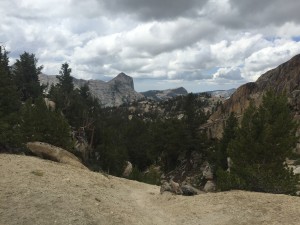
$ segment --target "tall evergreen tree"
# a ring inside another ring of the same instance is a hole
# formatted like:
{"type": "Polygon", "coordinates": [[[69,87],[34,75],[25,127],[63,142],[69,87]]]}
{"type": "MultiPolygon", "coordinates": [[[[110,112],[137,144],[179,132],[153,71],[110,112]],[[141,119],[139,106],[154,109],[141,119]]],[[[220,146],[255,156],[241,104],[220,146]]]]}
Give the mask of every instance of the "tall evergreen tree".
{"type": "Polygon", "coordinates": [[[67,62],[63,64],[62,63],[61,70],[60,69],[59,74],[61,75],[57,76],[58,81],[59,79],[59,84],[58,84],[64,94],[68,94],[72,92],[74,88],[73,79],[71,76],[72,69],[70,68],[68,63],[67,62]]]}
{"type": "Polygon", "coordinates": [[[6,51],[4,46],[0,46],[0,66],[4,72],[5,72],[9,75],[10,74],[9,61],[8,52],[6,51]]]}
{"type": "Polygon", "coordinates": [[[297,125],[293,120],[290,110],[287,103],[287,97],[283,95],[276,96],[274,92],[270,91],[264,95],[262,104],[257,110],[253,105],[248,108],[244,114],[241,126],[237,131],[236,138],[229,146],[229,155],[233,162],[231,173],[237,177],[237,188],[239,188],[256,191],[279,193],[293,193],[297,179],[284,163],[286,158],[290,156],[297,140],[295,133],[297,125]]]}
{"type": "Polygon", "coordinates": [[[8,148],[12,146],[20,145],[20,133],[18,127],[19,119],[18,112],[21,106],[21,103],[19,99],[19,95],[15,84],[9,71],[9,64],[8,66],[9,61],[8,54],[4,48],[0,45],[0,97],[1,95],[0,102],[0,148],[8,148]]]}
{"type": "Polygon", "coordinates": [[[12,68],[13,69],[12,71],[14,76],[16,80],[17,87],[21,94],[21,101],[25,101],[30,98],[34,99],[41,95],[42,95],[43,88],[40,85],[39,81],[38,76],[41,72],[43,68],[43,66],[37,66],[38,61],[35,56],[34,54],[30,54],[26,52],[24,52],[20,57],[14,64],[12,68]]]}
{"type": "Polygon", "coordinates": [[[68,63],[64,63],[63,65],[62,63],[61,69],[59,72],[60,75],[57,78],[59,82],[56,86],[52,86],[50,90],[50,98],[56,102],[57,106],[66,116],[68,119],[68,111],[72,103],[72,99],[74,99],[74,88],[73,79],[71,76],[71,71],[73,71],[69,67],[68,63]]]}

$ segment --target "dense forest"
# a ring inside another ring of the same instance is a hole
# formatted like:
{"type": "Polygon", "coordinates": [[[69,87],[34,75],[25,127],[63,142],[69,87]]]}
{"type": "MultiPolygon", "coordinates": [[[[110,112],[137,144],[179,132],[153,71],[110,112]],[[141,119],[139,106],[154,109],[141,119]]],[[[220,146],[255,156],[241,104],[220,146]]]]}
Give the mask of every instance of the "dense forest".
{"type": "Polygon", "coordinates": [[[100,102],[92,96],[87,85],[75,89],[72,80],[72,70],[67,63],[63,63],[59,69],[58,84],[51,87],[49,93],[44,92],[45,86],[40,85],[38,77],[44,67],[38,65],[38,61],[34,54],[25,52],[10,66],[8,52],[0,46],[0,151],[5,152],[30,154],[25,147],[25,143],[31,141],[41,141],[63,148],[73,153],[82,159],[83,163],[93,170],[106,172],[121,177],[127,160],[132,163],[134,170],[130,178],[157,184],[160,173],[167,173],[175,169],[179,164],[181,159],[190,160],[193,154],[201,155],[203,161],[208,161],[214,169],[220,190],[227,190],[233,188],[276,193],[294,193],[297,179],[282,162],[292,154],[292,150],[296,143],[295,133],[296,125],[292,120],[288,105],[286,96],[276,96],[272,91],[268,92],[264,98],[262,106],[258,108],[252,106],[246,111],[240,126],[234,114],[231,114],[225,124],[222,140],[209,140],[206,133],[199,130],[199,126],[205,123],[212,112],[223,105],[218,102],[212,111],[205,111],[209,103],[209,95],[188,94],[163,102],[157,103],[157,107],[164,108],[163,113],[157,109],[146,112],[132,111],[138,103],[111,108],[101,108],[100,102]],[[229,156],[234,163],[229,174],[227,162],[229,156]],[[142,173],[154,167],[159,167],[160,171],[151,171],[147,173],[142,173]]]}

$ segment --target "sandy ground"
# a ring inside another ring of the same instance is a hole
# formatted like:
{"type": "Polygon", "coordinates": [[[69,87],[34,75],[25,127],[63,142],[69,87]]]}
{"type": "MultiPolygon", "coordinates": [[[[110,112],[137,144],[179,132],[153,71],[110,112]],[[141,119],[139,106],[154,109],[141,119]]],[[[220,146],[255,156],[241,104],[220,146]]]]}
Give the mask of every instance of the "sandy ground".
{"type": "Polygon", "coordinates": [[[86,225],[145,224],[166,225],[170,224],[205,225],[258,225],[262,224],[269,225],[300,225],[300,197],[236,191],[219,193],[203,194],[194,197],[176,196],[168,193],[161,195],[158,187],[124,179],[104,175],[49,161],[43,160],[33,157],[0,154],[0,225],[53,225],[57,224],[66,225],[86,225]]]}

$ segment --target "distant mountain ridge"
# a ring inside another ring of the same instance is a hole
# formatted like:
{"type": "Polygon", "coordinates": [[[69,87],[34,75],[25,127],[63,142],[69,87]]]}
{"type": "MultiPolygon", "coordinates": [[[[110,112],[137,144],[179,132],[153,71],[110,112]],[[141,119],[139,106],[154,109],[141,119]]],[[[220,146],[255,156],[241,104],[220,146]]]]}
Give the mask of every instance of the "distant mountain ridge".
{"type": "MultiPolygon", "coordinates": [[[[135,91],[133,78],[129,76],[124,73],[121,73],[111,80],[107,82],[100,80],[88,80],[78,79],[73,77],[74,88],[79,88],[86,84],[89,86],[91,94],[95,97],[100,100],[102,107],[112,107],[119,106],[123,104],[127,104],[145,99],[159,102],[168,100],[174,98],[178,96],[183,96],[188,94],[188,92],[185,88],[181,87],[172,89],[162,90],[152,90],[140,93],[135,91]]],[[[51,75],[41,74],[39,76],[40,84],[47,85],[46,92],[50,91],[51,85],[55,85],[59,82],[55,75],[51,75]]],[[[222,90],[206,92],[215,97],[220,97],[227,98],[231,96],[235,89],[228,90],[222,90]]]]}
{"type": "MultiPolygon", "coordinates": [[[[86,80],[73,78],[73,82],[76,89],[86,84],[88,84],[91,94],[95,97],[99,99],[103,107],[110,107],[122,105],[122,104],[140,100],[145,97],[134,90],[134,85],[132,77],[129,76],[124,73],[121,73],[111,80],[106,82],[99,80],[86,80]]],[[[52,84],[55,85],[59,82],[56,76],[50,75],[40,74],[39,77],[41,84],[48,85],[48,92],[52,84]]]]}
{"type": "Polygon", "coordinates": [[[148,99],[156,101],[163,101],[179,96],[183,95],[187,95],[188,93],[186,89],[182,87],[179,87],[179,88],[163,90],[150,90],[145,92],[141,92],[141,94],[142,94],[148,99]]]}
{"type": "Polygon", "coordinates": [[[230,97],[236,90],[235,88],[231,88],[233,89],[225,90],[217,90],[205,92],[209,94],[213,97],[220,97],[225,98],[225,99],[230,97]]]}

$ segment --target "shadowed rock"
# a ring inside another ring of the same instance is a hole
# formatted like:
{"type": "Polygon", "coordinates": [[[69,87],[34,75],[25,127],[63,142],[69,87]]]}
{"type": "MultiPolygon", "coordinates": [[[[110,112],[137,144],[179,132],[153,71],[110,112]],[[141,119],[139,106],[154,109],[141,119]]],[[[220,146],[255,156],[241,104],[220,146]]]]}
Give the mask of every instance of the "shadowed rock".
{"type": "Polygon", "coordinates": [[[195,188],[188,184],[185,184],[181,186],[182,194],[183,195],[187,196],[191,196],[196,195],[202,193],[201,191],[195,188]]]}

